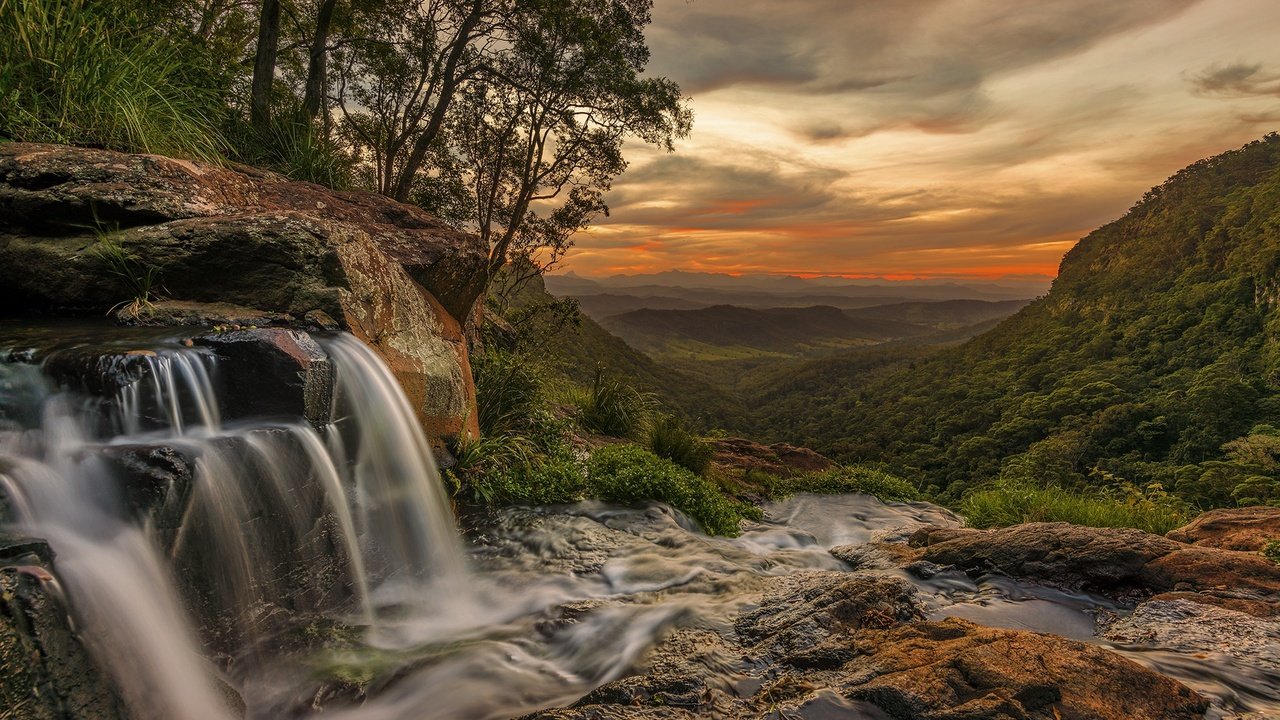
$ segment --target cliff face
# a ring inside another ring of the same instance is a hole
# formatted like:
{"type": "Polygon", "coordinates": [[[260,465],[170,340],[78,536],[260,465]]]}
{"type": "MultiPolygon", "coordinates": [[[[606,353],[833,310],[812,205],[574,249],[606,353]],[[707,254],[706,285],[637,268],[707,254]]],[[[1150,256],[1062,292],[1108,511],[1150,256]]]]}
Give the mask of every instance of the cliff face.
{"type": "Polygon", "coordinates": [[[429,436],[439,439],[475,429],[474,394],[463,328],[484,288],[485,247],[478,237],[453,230],[423,210],[370,193],[337,191],[244,167],[230,168],[160,157],[49,145],[0,144],[0,308],[6,313],[106,314],[149,292],[155,303],[131,314],[131,321],[194,324],[251,318],[255,324],[341,327],[372,346],[388,362],[413,404],[429,436]]]}

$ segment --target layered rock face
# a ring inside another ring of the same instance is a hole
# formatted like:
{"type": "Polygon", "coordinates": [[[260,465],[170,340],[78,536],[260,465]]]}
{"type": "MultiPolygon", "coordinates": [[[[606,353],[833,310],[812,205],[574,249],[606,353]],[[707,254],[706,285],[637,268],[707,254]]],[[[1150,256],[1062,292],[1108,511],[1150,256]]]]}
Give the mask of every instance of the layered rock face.
{"type": "Polygon", "coordinates": [[[131,314],[134,321],[200,325],[222,319],[323,328],[331,324],[346,329],[376,349],[396,373],[429,436],[438,439],[475,430],[474,395],[463,328],[484,288],[486,249],[477,237],[453,230],[423,210],[370,193],[335,191],[249,168],[230,168],[147,155],[21,143],[0,145],[0,307],[63,314],[103,314],[137,299],[141,286],[166,300],[131,314]]]}

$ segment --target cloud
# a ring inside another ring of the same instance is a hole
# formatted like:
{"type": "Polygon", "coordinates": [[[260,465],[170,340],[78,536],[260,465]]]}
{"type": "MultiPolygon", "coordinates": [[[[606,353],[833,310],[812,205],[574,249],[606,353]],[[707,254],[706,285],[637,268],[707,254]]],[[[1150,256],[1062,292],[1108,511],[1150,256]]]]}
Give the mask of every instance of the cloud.
{"type": "Polygon", "coordinates": [[[1280,73],[1267,71],[1261,63],[1248,64],[1238,63],[1217,64],[1189,76],[1188,80],[1196,92],[1203,95],[1231,98],[1240,98],[1266,96],[1280,97],[1280,73]]]}

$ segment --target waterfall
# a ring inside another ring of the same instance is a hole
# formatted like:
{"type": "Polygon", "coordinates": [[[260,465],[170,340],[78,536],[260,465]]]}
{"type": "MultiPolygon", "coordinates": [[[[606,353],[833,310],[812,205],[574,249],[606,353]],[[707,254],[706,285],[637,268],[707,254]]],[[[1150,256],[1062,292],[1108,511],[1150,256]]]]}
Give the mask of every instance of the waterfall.
{"type": "Polygon", "coordinates": [[[47,541],[79,629],[100,666],[112,674],[132,714],[142,717],[213,720],[232,717],[209,656],[209,642],[223,654],[244,658],[260,634],[276,631],[274,618],[304,611],[335,614],[375,636],[381,610],[459,581],[467,572],[463,548],[426,439],[394,377],[374,352],[348,334],[322,340],[335,370],[332,423],[315,428],[303,420],[223,419],[220,409],[226,405],[217,354],[170,340],[142,350],[109,349],[87,366],[103,376],[78,385],[28,362],[0,362],[0,521],[8,507],[8,531],[47,541]]]}

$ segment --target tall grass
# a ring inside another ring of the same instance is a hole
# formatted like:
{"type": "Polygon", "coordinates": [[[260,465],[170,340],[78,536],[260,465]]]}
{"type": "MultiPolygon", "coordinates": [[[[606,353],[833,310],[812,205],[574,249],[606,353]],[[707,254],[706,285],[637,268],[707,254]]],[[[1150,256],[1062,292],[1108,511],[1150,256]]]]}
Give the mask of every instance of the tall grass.
{"type": "Polygon", "coordinates": [[[587,430],[612,437],[631,439],[638,438],[648,429],[655,402],[653,397],[609,375],[603,367],[598,367],[592,385],[587,392],[578,394],[574,399],[580,424],[587,430]]]}
{"type": "Polygon", "coordinates": [[[649,446],[653,453],[669,460],[699,475],[704,474],[709,467],[714,453],[712,446],[700,438],[678,417],[671,415],[660,415],[652,423],[649,434],[649,446]]]}
{"type": "Polygon", "coordinates": [[[274,118],[267,128],[259,130],[242,121],[235,124],[231,133],[235,149],[233,154],[238,161],[278,172],[292,179],[312,182],[338,189],[348,189],[354,184],[355,160],[347,153],[315,123],[303,116],[295,100],[286,101],[274,113],[274,118]]]}
{"type": "Polygon", "coordinates": [[[194,82],[192,53],[164,33],[151,32],[125,2],[95,2],[91,0],[0,0],[0,136],[21,141],[60,143],[181,156],[216,161],[222,158],[227,145],[220,129],[226,106],[217,92],[194,82]]]}
{"type": "Polygon", "coordinates": [[[1027,483],[1006,482],[972,493],[963,498],[959,509],[972,526],[981,528],[1002,527],[1028,522],[1063,522],[1094,527],[1131,527],[1157,534],[1163,534],[1186,523],[1191,513],[1184,503],[1157,487],[1144,490],[1132,487],[1093,490],[1082,492],[1055,486],[1039,487],[1027,483]]]}

